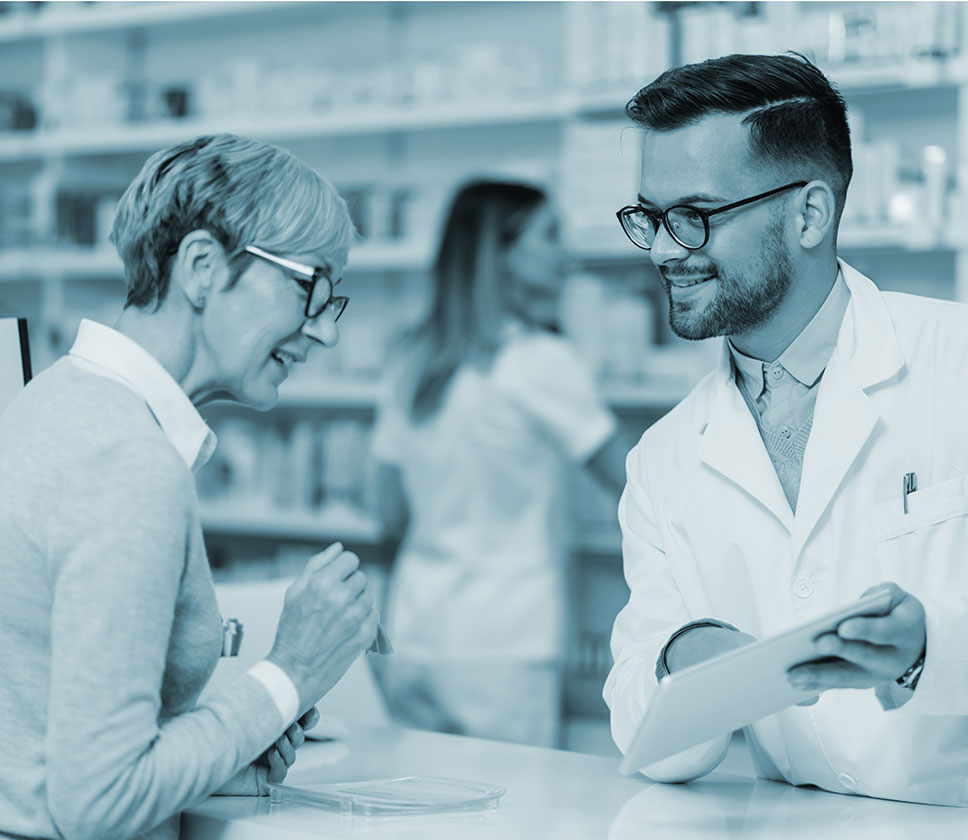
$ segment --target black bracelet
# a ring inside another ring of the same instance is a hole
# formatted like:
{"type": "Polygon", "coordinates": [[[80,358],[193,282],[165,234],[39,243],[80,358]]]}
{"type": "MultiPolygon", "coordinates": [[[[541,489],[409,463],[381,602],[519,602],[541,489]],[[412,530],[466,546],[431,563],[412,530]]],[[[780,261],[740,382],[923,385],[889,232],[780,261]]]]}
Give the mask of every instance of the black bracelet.
{"type": "Polygon", "coordinates": [[[695,628],[702,627],[718,627],[724,629],[736,631],[738,629],[731,625],[714,619],[701,619],[686,624],[679,628],[666,642],[662,649],[656,668],[656,677],[660,680],[670,672],[666,658],[666,654],[669,648],[676,639],[680,636],[695,628]]]}

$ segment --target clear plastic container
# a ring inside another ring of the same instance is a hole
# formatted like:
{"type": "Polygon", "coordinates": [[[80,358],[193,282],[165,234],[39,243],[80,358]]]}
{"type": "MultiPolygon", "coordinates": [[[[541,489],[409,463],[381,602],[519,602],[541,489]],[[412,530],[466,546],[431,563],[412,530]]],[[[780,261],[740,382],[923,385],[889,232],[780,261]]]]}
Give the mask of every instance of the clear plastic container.
{"type": "Polygon", "coordinates": [[[282,784],[270,784],[270,801],[277,804],[286,803],[310,805],[335,811],[348,816],[374,816],[483,810],[497,807],[499,798],[507,791],[503,787],[447,777],[409,777],[329,784],[313,784],[298,786],[282,784]]]}

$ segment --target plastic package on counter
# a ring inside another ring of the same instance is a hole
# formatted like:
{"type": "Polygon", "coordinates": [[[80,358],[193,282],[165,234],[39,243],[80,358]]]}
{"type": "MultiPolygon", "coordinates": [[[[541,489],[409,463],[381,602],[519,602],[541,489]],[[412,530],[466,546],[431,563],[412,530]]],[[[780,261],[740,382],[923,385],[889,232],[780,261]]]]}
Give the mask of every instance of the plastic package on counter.
{"type": "Polygon", "coordinates": [[[340,812],[343,816],[368,816],[441,813],[446,812],[484,810],[498,807],[500,797],[507,791],[503,787],[447,777],[408,777],[328,784],[314,784],[298,786],[283,784],[270,784],[270,802],[309,805],[340,812]]]}

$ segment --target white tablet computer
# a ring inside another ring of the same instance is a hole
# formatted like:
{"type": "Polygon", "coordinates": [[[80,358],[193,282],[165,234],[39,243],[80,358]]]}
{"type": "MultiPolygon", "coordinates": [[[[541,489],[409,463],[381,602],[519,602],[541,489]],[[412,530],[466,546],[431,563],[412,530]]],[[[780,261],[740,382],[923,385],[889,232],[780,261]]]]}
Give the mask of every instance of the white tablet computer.
{"type": "Polygon", "coordinates": [[[884,614],[890,605],[890,593],[882,590],[841,607],[821,617],[772,637],[760,640],[676,672],[662,679],[620,766],[620,773],[631,774],[650,764],[730,732],[813,696],[816,692],[798,690],[789,684],[786,672],[791,666],[817,657],[812,644],[817,636],[834,630],[842,621],[854,616],[884,614]]]}

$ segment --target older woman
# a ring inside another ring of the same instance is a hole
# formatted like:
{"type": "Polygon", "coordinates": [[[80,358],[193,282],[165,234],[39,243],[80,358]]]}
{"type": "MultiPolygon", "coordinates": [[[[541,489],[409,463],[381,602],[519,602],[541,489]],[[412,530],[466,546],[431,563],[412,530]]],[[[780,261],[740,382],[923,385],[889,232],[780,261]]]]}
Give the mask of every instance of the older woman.
{"type": "Polygon", "coordinates": [[[354,231],[343,202],[325,180],[279,147],[222,134],[175,146],[152,156],[122,198],[112,235],[124,262],[127,300],[114,328],[84,320],[70,353],[37,377],[0,416],[0,578],[3,592],[0,613],[0,833],[47,838],[177,838],[179,811],[211,792],[262,794],[267,781],[283,778],[316,703],[374,637],[378,618],[355,557],[336,544],[312,559],[288,591],[272,652],[230,685],[196,702],[221,653],[222,629],[204,546],[192,475],[211,455],[216,441],[195,408],[213,398],[230,398],[265,411],[276,403],[279,386],[314,345],[333,346],[347,299],[334,294],[354,231]]]}

